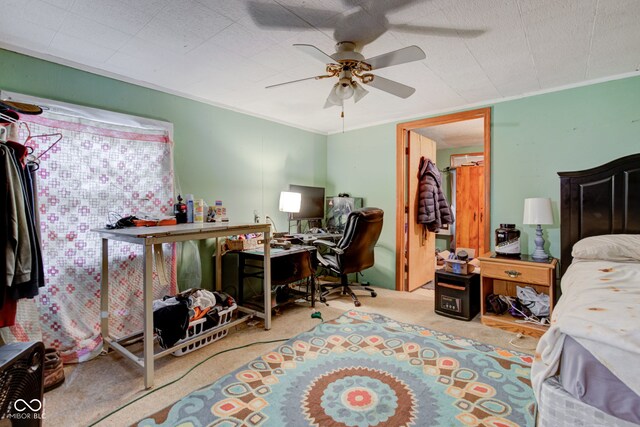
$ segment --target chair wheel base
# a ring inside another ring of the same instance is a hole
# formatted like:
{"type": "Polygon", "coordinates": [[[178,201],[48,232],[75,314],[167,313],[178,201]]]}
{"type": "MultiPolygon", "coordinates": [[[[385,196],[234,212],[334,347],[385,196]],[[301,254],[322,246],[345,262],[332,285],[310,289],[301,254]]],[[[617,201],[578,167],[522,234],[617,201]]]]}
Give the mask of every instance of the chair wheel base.
{"type": "Polygon", "coordinates": [[[356,300],[355,302],[354,300],[354,304],[356,307],[360,307],[361,306],[361,302],[356,300]]]}
{"type": "Polygon", "coordinates": [[[371,297],[375,298],[376,296],[377,298],[377,293],[375,292],[371,292],[371,297]]]}

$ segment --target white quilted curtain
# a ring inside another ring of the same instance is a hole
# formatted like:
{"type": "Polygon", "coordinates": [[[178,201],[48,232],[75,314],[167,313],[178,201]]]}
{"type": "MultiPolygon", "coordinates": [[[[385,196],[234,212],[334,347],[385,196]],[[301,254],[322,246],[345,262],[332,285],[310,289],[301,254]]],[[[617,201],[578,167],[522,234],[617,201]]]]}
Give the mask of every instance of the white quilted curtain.
{"type": "MultiPolygon", "coordinates": [[[[116,216],[170,214],[174,202],[173,147],[169,130],[149,125],[136,125],[132,119],[127,125],[109,123],[102,118],[77,116],[65,108],[52,108],[37,116],[20,116],[27,125],[20,128],[20,139],[33,148],[35,156],[41,156],[36,185],[46,287],[40,288],[39,297],[18,301],[17,325],[0,330],[4,341],[42,340],[47,346],[59,349],[66,363],[87,360],[98,354],[102,347],[99,311],[100,302],[101,240],[91,229],[103,227],[116,216]],[[55,134],[61,134],[63,139],[53,145],[58,138],[55,134]],[[55,135],[36,137],[44,134],[55,135]]],[[[142,259],[140,246],[122,242],[111,242],[110,247],[110,303],[111,307],[110,328],[115,335],[125,335],[142,329],[142,259]]],[[[168,272],[166,280],[154,273],[154,298],[176,292],[176,258],[174,245],[165,245],[164,271],[168,272]]]]}

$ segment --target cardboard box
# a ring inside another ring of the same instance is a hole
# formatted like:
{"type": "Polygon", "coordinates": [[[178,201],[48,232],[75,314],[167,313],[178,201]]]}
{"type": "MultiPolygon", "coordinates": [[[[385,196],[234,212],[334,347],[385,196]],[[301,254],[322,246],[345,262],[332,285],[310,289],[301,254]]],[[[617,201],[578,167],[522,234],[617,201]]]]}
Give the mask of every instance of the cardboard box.
{"type": "Polygon", "coordinates": [[[451,273],[465,275],[469,274],[473,272],[475,268],[473,264],[470,264],[466,261],[453,260],[445,259],[445,271],[451,273]]]}

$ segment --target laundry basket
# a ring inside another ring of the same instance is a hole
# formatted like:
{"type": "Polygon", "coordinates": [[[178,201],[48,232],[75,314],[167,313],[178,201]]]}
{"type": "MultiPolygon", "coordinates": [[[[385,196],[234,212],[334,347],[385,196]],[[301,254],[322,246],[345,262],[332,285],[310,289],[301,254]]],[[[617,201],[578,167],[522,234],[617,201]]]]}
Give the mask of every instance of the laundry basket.
{"type": "MultiPolygon", "coordinates": [[[[175,344],[178,345],[194,337],[210,332],[215,329],[219,329],[223,326],[231,322],[234,313],[237,308],[237,304],[235,303],[226,309],[219,312],[219,321],[217,325],[208,329],[204,329],[204,326],[206,319],[202,318],[189,323],[186,337],[175,344]]],[[[228,329],[223,329],[219,331],[201,339],[193,342],[187,346],[177,350],[172,353],[175,356],[182,356],[223,338],[228,334],[228,329]]]]}

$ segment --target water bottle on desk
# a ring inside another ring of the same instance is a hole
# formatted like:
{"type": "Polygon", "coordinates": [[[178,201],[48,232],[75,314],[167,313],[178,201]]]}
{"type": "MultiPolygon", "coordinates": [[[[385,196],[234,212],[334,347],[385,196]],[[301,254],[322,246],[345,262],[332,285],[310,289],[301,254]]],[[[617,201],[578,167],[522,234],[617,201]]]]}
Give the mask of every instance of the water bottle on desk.
{"type": "Polygon", "coordinates": [[[193,194],[188,194],[186,195],[187,215],[187,223],[193,223],[194,221],[194,198],[193,194]]]}

